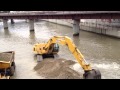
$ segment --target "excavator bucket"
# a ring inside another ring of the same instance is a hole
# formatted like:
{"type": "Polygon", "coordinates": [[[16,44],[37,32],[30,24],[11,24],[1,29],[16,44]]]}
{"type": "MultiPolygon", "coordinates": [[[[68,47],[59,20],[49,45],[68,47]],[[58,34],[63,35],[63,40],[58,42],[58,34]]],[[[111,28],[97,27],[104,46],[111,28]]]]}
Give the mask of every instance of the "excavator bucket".
{"type": "Polygon", "coordinates": [[[101,79],[101,75],[100,71],[96,69],[92,69],[91,71],[85,71],[84,75],[83,73],[83,78],[86,79],[101,79]]]}

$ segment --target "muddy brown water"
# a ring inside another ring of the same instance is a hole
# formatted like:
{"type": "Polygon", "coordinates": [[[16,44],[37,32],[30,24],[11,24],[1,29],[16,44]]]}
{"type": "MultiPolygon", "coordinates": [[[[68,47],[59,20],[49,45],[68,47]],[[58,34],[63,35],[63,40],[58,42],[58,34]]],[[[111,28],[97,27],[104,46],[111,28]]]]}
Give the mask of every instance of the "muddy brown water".
{"type": "MultiPolygon", "coordinates": [[[[44,79],[44,77],[38,74],[34,69],[34,68],[37,64],[37,60],[34,57],[33,49],[33,45],[39,42],[46,42],[53,36],[58,36],[63,35],[61,36],[66,36],[70,37],[81,52],[84,56],[87,62],[90,63],[93,68],[98,68],[101,72],[103,80],[104,79],[116,79],[120,78],[120,39],[109,37],[93,33],[82,31],[80,31],[80,36],[78,37],[73,37],[73,32],[71,27],[64,26],[58,25],[51,23],[43,21],[35,22],[35,32],[30,32],[29,29],[29,24],[24,21],[25,20],[21,21],[16,20],[14,25],[11,25],[9,22],[9,29],[4,30],[3,28],[3,24],[4,23],[0,22],[0,52],[11,51],[15,51],[15,58],[16,68],[15,75],[12,77],[10,78],[17,79],[44,79]]],[[[60,50],[58,54],[60,59],[61,58],[68,60],[72,60],[76,62],[78,62],[76,60],[66,46],[64,46],[60,45],[60,50]]],[[[81,66],[77,63],[69,67],[73,68],[72,69],[79,73],[83,73],[83,68],[82,70],[81,66]]]]}

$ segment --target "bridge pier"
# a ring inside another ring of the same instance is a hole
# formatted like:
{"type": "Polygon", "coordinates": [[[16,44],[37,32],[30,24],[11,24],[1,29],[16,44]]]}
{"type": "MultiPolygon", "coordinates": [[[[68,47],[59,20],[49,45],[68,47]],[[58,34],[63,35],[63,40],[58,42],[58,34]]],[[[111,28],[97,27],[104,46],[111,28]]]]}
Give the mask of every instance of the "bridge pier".
{"type": "Polygon", "coordinates": [[[30,21],[27,19],[24,21],[27,23],[30,21]]]}
{"type": "Polygon", "coordinates": [[[3,23],[4,29],[8,29],[8,19],[3,19],[3,23]]]}
{"type": "Polygon", "coordinates": [[[29,25],[30,31],[34,31],[34,19],[29,19],[29,25]]]}
{"type": "Polygon", "coordinates": [[[14,24],[15,23],[13,19],[11,19],[11,24],[14,24]]]}
{"type": "Polygon", "coordinates": [[[73,36],[79,36],[80,28],[79,23],[80,25],[80,19],[74,19],[73,24],[73,36]]]}

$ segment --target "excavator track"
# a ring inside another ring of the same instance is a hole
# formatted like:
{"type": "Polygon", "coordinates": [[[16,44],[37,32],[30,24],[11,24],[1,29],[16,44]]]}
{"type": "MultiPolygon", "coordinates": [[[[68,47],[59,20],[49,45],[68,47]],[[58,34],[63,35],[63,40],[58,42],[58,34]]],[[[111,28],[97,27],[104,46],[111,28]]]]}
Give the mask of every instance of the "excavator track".
{"type": "Polygon", "coordinates": [[[39,55],[38,53],[37,58],[37,62],[39,62],[43,61],[43,59],[42,55],[39,55]]]}

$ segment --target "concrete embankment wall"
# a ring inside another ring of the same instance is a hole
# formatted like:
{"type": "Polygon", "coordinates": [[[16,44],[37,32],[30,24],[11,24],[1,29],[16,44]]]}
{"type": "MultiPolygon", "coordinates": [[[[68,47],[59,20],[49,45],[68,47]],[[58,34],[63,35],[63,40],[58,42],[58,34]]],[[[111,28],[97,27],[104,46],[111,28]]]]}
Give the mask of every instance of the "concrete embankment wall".
{"type": "MultiPolygon", "coordinates": [[[[102,23],[96,22],[98,23],[94,22],[88,22],[84,21],[84,23],[81,19],[80,28],[82,30],[83,30],[96,33],[101,34],[102,34],[115,37],[120,38],[120,27],[116,26],[111,26],[110,24],[102,23]]],[[[49,21],[50,22],[59,24],[72,27],[73,25],[73,21],[72,20],[58,19],[44,19],[42,20],[49,21]]]]}

